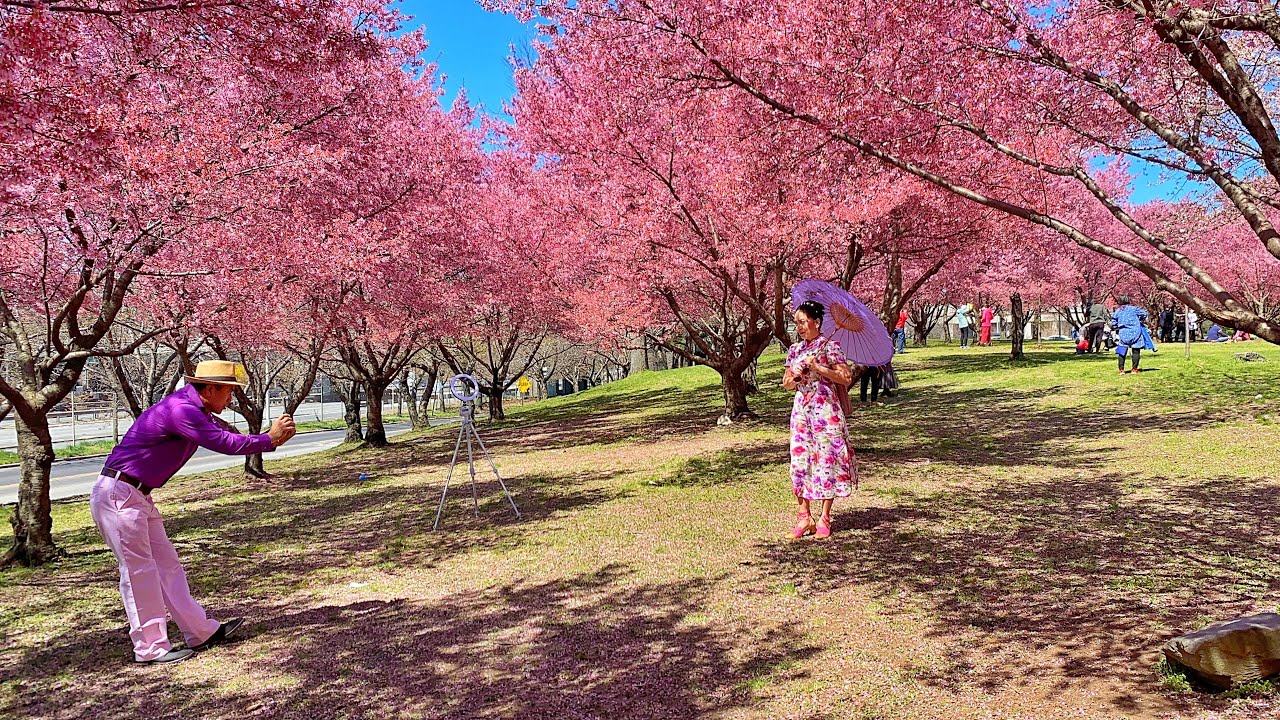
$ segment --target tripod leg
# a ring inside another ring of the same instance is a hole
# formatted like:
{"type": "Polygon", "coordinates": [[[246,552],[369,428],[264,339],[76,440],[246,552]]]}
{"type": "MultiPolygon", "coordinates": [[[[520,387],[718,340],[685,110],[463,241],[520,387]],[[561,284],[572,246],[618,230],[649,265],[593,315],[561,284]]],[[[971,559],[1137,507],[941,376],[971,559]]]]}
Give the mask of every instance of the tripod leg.
{"type": "Polygon", "coordinates": [[[446,479],[443,489],[440,503],[435,521],[433,525],[433,530],[437,530],[441,519],[452,474],[455,468],[462,439],[466,429],[465,424],[460,429],[446,479]]]}
{"type": "Polygon", "coordinates": [[[479,517],[477,486],[475,473],[472,437],[476,435],[473,423],[468,423],[469,432],[467,436],[467,446],[471,486],[475,516],[479,517]]]}
{"type": "Polygon", "coordinates": [[[477,432],[473,428],[472,431],[475,435],[475,439],[490,465],[518,519],[522,517],[514,501],[512,494],[506,485],[497,468],[491,456],[477,432]]]}

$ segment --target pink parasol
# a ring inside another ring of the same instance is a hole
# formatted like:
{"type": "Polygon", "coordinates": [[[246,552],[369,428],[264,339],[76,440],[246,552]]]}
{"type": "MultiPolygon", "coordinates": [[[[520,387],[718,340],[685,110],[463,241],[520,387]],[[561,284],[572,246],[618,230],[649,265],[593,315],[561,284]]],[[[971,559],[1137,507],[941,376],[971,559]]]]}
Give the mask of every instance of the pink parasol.
{"type": "Polygon", "coordinates": [[[792,308],[798,308],[803,302],[814,301],[824,306],[825,314],[820,331],[825,337],[837,341],[851,363],[866,366],[880,366],[889,363],[894,353],[893,343],[883,323],[868,307],[847,291],[827,282],[814,279],[807,279],[797,283],[792,290],[792,308]]]}

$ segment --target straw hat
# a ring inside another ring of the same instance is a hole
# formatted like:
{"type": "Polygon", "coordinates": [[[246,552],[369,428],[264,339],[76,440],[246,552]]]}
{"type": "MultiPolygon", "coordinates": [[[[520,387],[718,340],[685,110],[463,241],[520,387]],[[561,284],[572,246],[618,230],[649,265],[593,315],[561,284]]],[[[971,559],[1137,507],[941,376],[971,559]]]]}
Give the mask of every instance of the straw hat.
{"type": "Polygon", "coordinates": [[[222,360],[206,360],[198,363],[193,374],[184,376],[188,384],[196,383],[222,385],[235,385],[243,388],[247,385],[248,377],[244,367],[238,363],[222,360]]]}

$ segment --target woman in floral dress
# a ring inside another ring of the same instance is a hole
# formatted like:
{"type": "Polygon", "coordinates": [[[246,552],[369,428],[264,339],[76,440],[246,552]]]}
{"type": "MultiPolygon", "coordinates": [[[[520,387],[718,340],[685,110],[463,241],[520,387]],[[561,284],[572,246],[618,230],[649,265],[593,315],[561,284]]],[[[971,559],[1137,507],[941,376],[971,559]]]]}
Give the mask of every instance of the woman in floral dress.
{"type": "Polygon", "coordinates": [[[795,540],[812,533],[818,538],[828,538],[831,533],[831,509],[834,498],[849,496],[858,483],[852,449],[849,445],[845,417],[836,393],[836,384],[848,387],[853,377],[845,356],[838,343],[821,336],[821,324],[826,311],[821,304],[810,301],[800,305],[794,316],[800,341],[789,348],[783,380],[784,388],[796,391],[791,418],[791,475],[793,490],[798,502],[798,524],[790,535],[795,540]],[[810,506],[811,500],[821,503],[816,524],[810,506]]]}

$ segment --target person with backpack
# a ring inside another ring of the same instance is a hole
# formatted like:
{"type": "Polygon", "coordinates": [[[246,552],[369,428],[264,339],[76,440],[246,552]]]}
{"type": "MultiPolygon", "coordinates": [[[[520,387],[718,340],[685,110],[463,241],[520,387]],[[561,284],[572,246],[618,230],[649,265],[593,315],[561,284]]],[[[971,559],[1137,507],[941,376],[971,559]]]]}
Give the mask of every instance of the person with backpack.
{"type": "Polygon", "coordinates": [[[1105,305],[1100,301],[1092,304],[1089,309],[1088,316],[1088,322],[1083,333],[1089,344],[1089,353],[1099,353],[1103,344],[1104,329],[1108,324],[1110,317],[1105,305]]]}
{"type": "Polygon", "coordinates": [[[852,372],[847,359],[838,343],[820,335],[825,308],[817,302],[809,301],[801,304],[793,315],[800,340],[788,349],[782,386],[795,392],[790,424],[791,477],[793,493],[798,503],[797,524],[789,536],[794,540],[811,534],[821,540],[831,535],[831,509],[835,497],[848,497],[857,486],[854,452],[848,441],[846,418],[848,407],[847,389],[852,380],[852,372]],[[820,503],[816,523],[811,508],[812,500],[820,503]]]}

